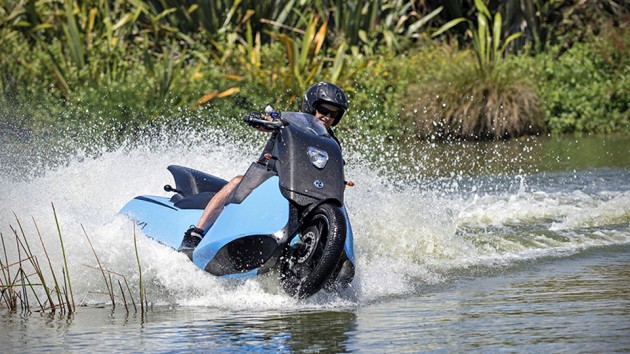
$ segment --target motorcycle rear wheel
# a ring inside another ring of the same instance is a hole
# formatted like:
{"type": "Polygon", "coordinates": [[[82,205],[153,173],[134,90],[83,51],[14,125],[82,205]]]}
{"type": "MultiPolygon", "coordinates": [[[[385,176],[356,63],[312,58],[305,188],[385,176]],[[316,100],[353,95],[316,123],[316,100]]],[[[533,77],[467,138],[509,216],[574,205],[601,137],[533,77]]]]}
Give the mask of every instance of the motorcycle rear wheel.
{"type": "Polygon", "coordinates": [[[326,203],[319,206],[303,224],[299,233],[300,241],[292,246],[287,247],[281,261],[281,273],[283,289],[290,295],[302,299],[310,297],[319,291],[327,282],[331,275],[335,274],[335,270],[343,253],[347,229],[345,216],[340,207],[326,203]]]}

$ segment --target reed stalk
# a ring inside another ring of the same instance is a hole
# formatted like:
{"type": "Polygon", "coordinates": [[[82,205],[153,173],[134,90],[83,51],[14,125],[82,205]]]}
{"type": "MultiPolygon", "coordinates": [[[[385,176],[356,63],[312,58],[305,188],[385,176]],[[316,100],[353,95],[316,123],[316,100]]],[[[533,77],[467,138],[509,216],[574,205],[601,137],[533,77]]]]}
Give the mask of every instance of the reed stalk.
{"type": "MultiPolygon", "coordinates": [[[[18,255],[18,259],[17,266],[18,264],[18,269],[13,280],[12,284],[17,284],[22,287],[22,291],[15,293],[20,301],[20,305],[23,313],[24,312],[29,309],[28,298],[28,294],[24,291],[25,286],[25,282],[24,277],[25,277],[25,273],[22,266],[23,261],[22,256],[20,249],[21,242],[16,231],[13,227],[9,227],[15,236],[16,244],[18,255]]],[[[17,309],[17,304],[14,304],[14,310],[17,309]]],[[[27,254],[28,256],[28,252],[24,249],[27,254]]]]}
{"type": "Polygon", "coordinates": [[[146,309],[145,308],[146,295],[144,291],[143,281],[142,276],[142,270],[137,244],[137,239],[135,223],[134,224],[133,234],[134,240],[134,246],[137,263],[138,267],[139,275],[139,288],[141,308],[141,313],[144,315],[146,309]]]}
{"type": "MultiPolygon", "coordinates": [[[[5,307],[11,311],[15,311],[19,308],[26,313],[31,313],[31,296],[28,291],[32,292],[39,306],[38,311],[44,312],[48,311],[72,314],[76,312],[75,302],[71,285],[71,279],[68,273],[68,264],[58,217],[54,205],[52,205],[55,220],[59,236],[65,265],[62,269],[62,275],[59,280],[56,274],[39,228],[35,220],[33,222],[54,281],[54,288],[48,286],[40,265],[37,258],[34,254],[20,220],[15,216],[19,229],[10,227],[15,237],[18,256],[18,260],[10,264],[4,235],[0,232],[0,240],[2,245],[4,256],[0,261],[0,305],[5,307]],[[39,296],[37,287],[43,287],[46,294],[46,301],[42,302],[39,296]],[[33,272],[27,272],[25,265],[33,267],[33,272]],[[37,277],[40,282],[32,282],[33,277],[37,277]],[[57,302],[53,301],[56,292],[57,302]],[[17,268],[16,272],[12,272],[13,268],[17,268]],[[59,282],[62,278],[64,283],[59,282]]],[[[127,279],[124,275],[105,269],[97,254],[85,227],[81,226],[97,261],[98,267],[88,266],[101,272],[107,288],[107,293],[111,300],[114,308],[116,304],[113,280],[114,275],[123,278],[127,290],[125,290],[120,279],[117,280],[125,310],[129,312],[128,294],[135,311],[138,309],[127,279]]],[[[142,278],[142,270],[137,243],[137,238],[134,227],[134,244],[140,277],[140,294],[141,310],[144,315],[148,308],[146,293],[142,278]]]]}
{"type": "Polygon", "coordinates": [[[10,270],[8,262],[8,258],[5,244],[4,235],[0,232],[0,239],[2,243],[5,259],[6,267],[0,259],[0,270],[2,271],[2,275],[4,280],[4,284],[0,283],[0,285],[3,285],[3,289],[0,292],[1,297],[5,301],[7,308],[11,308],[11,297],[12,289],[10,279],[10,270]]]}
{"type": "Polygon", "coordinates": [[[64,281],[63,294],[65,298],[68,313],[69,315],[73,313],[73,310],[71,301],[68,294],[68,285],[66,273],[67,275],[66,268],[62,268],[62,273],[64,281]]]}
{"type": "Polygon", "coordinates": [[[131,292],[131,290],[127,280],[126,277],[123,276],[128,293],[131,301],[134,308],[134,311],[137,312],[137,307],[135,301],[131,292]]]}
{"type": "Polygon", "coordinates": [[[25,287],[38,286],[42,286],[42,284],[40,283],[28,283],[28,284],[21,285],[23,284],[10,284],[6,285],[4,284],[0,284],[0,288],[17,287],[25,287]]]}
{"type": "Polygon", "coordinates": [[[115,305],[113,289],[113,282],[111,273],[108,273],[109,281],[109,289],[111,289],[110,295],[112,299],[112,308],[115,309],[115,305]]]}
{"type": "Polygon", "coordinates": [[[24,311],[25,313],[24,300],[23,298],[22,300],[22,293],[17,293],[17,299],[19,299],[20,305],[23,313],[24,311]]]}
{"type": "Polygon", "coordinates": [[[40,300],[38,296],[36,295],[35,286],[43,286],[45,289],[45,285],[40,283],[34,283],[36,284],[31,283],[30,278],[27,277],[27,279],[28,285],[31,291],[34,294],[40,308],[40,311],[43,312],[44,310],[44,305],[40,300]]]}
{"type": "Polygon", "coordinates": [[[110,286],[110,283],[108,283],[106,275],[99,258],[87,233],[83,225],[81,225],[81,227],[89,243],[93,253],[97,261],[98,267],[99,271],[100,270],[104,280],[109,295],[113,306],[115,307],[115,302],[114,297],[113,290],[110,286]]]}
{"type": "Polygon", "coordinates": [[[21,279],[24,293],[23,297],[27,307],[30,307],[28,301],[28,294],[25,290],[25,282],[29,284],[29,287],[32,291],[37,301],[41,308],[43,308],[42,304],[37,293],[31,285],[30,279],[29,279],[31,275],[26,274],[22,266],[22,262],[29,261],[34,270],[35,274],[39,277],[45,289],[46,288],[45,281],[38,262],[36,257],[31,251],[26,240],[26,237],[22,228],[18,220],[18,224],[20,227],[24,241],[20,240],[16,230],[11,228],[15,235],[18,248],[18,254],[22,254],[19,251],[20,246],[24,251],[27,257],[23,258],[20,256],[18,261],[19,267],[18,272],[21,273],[22,277],[21,279]],[[28,245],[25,248],[24,244],[28,245]]]}
{"type": "MultiPolygon", "coordinates": [[[[123,279],[128,294],[133,307],[134,307],[134,311],[138,312],[137,311],[137,307],[127,279],[124,275],[108,269],[103,269],[103,271],[108,273],[110,275],[115,275],[123,279]]],[[[97,270],[101,270],[97,267],[85,264],[82,264],[86,267],[91,268],[97,270]]],[[[107,279],[105,275],[104,274],[104,279],[107,279]]]]}
{"type": "MultiPolygon", "coordinates": [[[[40,231],[38,225],[33,217],[33,220],[43,251],[48,262],[49,268],[53,278],[54,283],[56,288],[59,289],[58,284],[57,278],[45,245],[40,231]]],[[[49,288],[45,285],[45,291],[53,313],[55,312],[55,306],[51,296],[49,288]]],[[[60,305],[61,303],[61,298],[58,290],[57,294],[60,305]]],[[[42,274],[41,279],[43,284],[45,282],[42,274]]]]}
{"type": "MultiPolygon", "coordinates": [[[[51,300],[49,296],[48,288],[39,263],[37,257],[33,253],[21,223],[19,219],[15,213],[14,214],[15,218],[21,233],[24,244],[20,240],[20,244],[28,256],[27,258],[30,262],[35,272],[40,280],[49,300],[51,300]],[[26,245],[26,247],[23,246],[26,245]]],[[[37,294],[31,286],[34,295],[41,308],[43,309],[43,306],[37,294]]],[[[17,233],[16,234],[16,238],[19,240],[17,233]]]]}
{"type": "Polygon", "coordinates": [[[17,310],[18,300],[21,307],[23,311],[28,308],[28,304],[24,302],[29,300],[26,295],[22,296],[25,287],[24,278],[25,274],[21,266],[22,261],[21,259],[14,264],[18,264],[18,269],[13,277],[14,278],[9,278],[9,282],[8,287],[10,296],[9,307],[10,310],[13,311],[17,310]],[[14,288],[17,287],[22,288],[22,291],[16,291],[14,288]]]}
{"type": "MultiPolygon", "coordinates": [[[[54,205],[55,204],[51,203],[55,220],[60,241],[65,269],[64,274],[65,272],[65,277],[64,283],[67,282],[67,285],[70,296],[70,299],[68,299],[69,312],[75,312],[75,304],[73,295],[72,290],[71,282],[69,273],[65,249],[63,242],[62,234],[60,228],[59,222],[54,205]],[[69,302],[71,298],[71,303],[69,302]]],[[[67,298],[67,293],[66,296],[67,298]]]]}
{"type": "Polygon", "coordinates": [[[23,289],[22,293],[24,298],[22,310],[24,314],[25,311],[27,314],[31,313],[30,306],[29,296],[28,294],[27,287],[32,291],[41,307],[41,303],[34,290],[30,283],[29,276],[25,272],[23,268],[20,271],[21,275],[20,279],[22,288],[23,289]]]}
{"type": "Polygon", "coordinates": [[[18,271],[19,277],[19,284],[22,288],[22,292],[19,293],[21,302],[21,307],[22,313],[29,312],[30,310],[30,306],[28,297],[28,293],[25,289],[26,285],[25,277],[25,273],[22,267],[21,261],[20,263],[20,267],[18,271]]]}
{"type": "Polygon", "coordinates": [[[4,278],[5,279],[0,279],[0,301],[5,299],[5,292],[8,288],[9,285],[8,285],[4,283],[8,283],[6,279],[5,268],[4,264],[1,259],[0,262],[0,270],[2,273],[2,278],[4,278]]]}
{"type": "Polygon", "coordinates": [[[122,287],[122,285],[119,279],[118,278],[118,283],[121,293],[123,300],[123,302],[126,312],[129,313],[129,311],[125,295],[124,291],[122,287]]]}

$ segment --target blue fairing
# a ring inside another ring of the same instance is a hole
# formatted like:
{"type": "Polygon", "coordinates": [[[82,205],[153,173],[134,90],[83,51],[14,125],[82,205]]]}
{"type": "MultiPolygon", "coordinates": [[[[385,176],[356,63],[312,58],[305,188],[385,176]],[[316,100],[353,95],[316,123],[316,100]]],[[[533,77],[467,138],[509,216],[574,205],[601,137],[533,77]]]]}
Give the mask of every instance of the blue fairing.
{"type": "Polygon", "coordinates": [[[344,207],[343,205],[342,210],[345,216],[346,222],[347,231],[346,236],[344,248],[346,254],[349,260],[354,264],[355,264],[354,252],[353,251],[353,233],[352,228],[350,223],[350,219],[347,213],[345,206],[344,207]]]}
{"type": "Polygon", "coordinates": [[[270,235],[282,230],[289,220],[289,202],[280,193],[278,177],[274,175],[255,189],[244,200],[241,204],[228,204],[224,209],[214,224],[207,232],[204,238],[194,251],[193,256],[193,262],[203,269],[206,265],[223,246],[238,238],[251,235],[270,235]]]}
{"type": "MultiPolygon", "coordinates": [[[[203,269],[221,247],[234,240],[244,236],[253,235],[270,235],[280,230],[287,224],[289,215],[289,202],[280,194],[278,178],[274,176],[260,185],[240,204],[230,204],[226,206],[213,226],[207,231],[206,235],[193,254],[194,263],[203,269]]],[[[152,196],[141,196],[133,199],[122,208],[121,213],[128,215],[135,220],[146,235],[162,243],[177,249],[182,240],[184,233],[191,225],[195,225],[200,218],[203,210],[199,209],[181,209],[175,206],[168,198],[152,196]]]]}
{"type": "MultiPolygon", "coordinates": [[[[258,186],[239,204],[228,204],[193,253],[193,262],[203,270],[222,248],[236,240],[250,236],[260,235],[276,240],[274,235],[286,227],[289,221],[289,202],[280,192],[278,176],[273,176],[258,186]]],[[[146,235],[170,247],[177,249],[181,243],[184,233],[191,225],[196,225],[204,210],[198,209],[181,209],[174,205],[168,198],[155,196],[139,196],[130,201],[121,209],[121,213],[128,215],[134,220],[146,235]]],[[[354,265],[353,240],[352,230],[345,207],[341,209],[346,214],[347,232],[345,247],[345,253],[354,265]]],[[[248,276],[257,274],[257,269],[231,275],[239,277],[248,276]]]]}
{"type": "Polygon", "coordinates": [[[167,198],[154,196],[139,196],[130,201],[121,209],[121,213],[127,215],[136,222],[139,228],[148,236],[162,243],[174,248],[178,248],[182,240],[183,235],[190,225],[195,225],[201,216],[203,210],[195,209],[182,209],[175,207],[173,203],[167,198]]]}

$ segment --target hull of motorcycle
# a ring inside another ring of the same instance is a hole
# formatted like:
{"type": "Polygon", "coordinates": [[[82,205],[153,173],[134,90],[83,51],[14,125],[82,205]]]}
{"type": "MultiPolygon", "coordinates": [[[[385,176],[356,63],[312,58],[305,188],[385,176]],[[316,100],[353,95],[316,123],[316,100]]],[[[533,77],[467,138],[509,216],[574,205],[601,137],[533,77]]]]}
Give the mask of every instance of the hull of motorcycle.
{"type": "MultiPolygon", "coordinates": [[[[244,277],[256,275],[273,268],[286,245],[296,236],[291,225],[296,223],[291,214],[289,202],[281,192],[278,176],[274,176],[269,178],[254,189],[238,204],[234,203],[226,205],[216,222],[207,231],[205,236],[193,253],[193,263],[214,275],[229,277],[244,277]]],[[[146,236],[175,249],[180,246],[185,230],[197,223],[204,209],[189,207],[171,198],[155,196],[139,196],[128,202],[120,211],[133,219],[146,236]]],[[[354,265],[353,236],[346,210],[342,208],[346,218],[347,231],[344,248],[347,259],[354,265]]]]}

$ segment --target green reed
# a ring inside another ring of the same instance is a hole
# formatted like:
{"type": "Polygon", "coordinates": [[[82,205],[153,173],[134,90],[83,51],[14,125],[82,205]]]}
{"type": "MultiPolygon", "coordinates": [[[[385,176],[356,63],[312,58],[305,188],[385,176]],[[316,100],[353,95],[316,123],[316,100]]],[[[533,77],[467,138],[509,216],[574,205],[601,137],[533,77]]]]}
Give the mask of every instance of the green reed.
{"type": "MultiPolygon", "coordinates": [[[[54,314],[57,310],[62,314],[72,315],[75,311],[72,293],[69,273],[67,271],[67,261],[62,269],[64,287],[60,286],[56,275],[37,225],[34,221],[42,246],[43,251],[47,259],[53,279],[54,286],[49,286],[39,263],[38,258],[32,251],[26,234],[17,215],[16,220],[20,232],[10,226],[15,238],[18,260],[13,263],[9,263],[7,247],[3,236],[0,232],[5,259],[5,264],[0,264],[3,276],[3,280],[0,285],[7,310],[16,311],[19,305],[23,312],[31,312],[30,307],[29,294],[33,295],[39,305],[39,312],[49,311],[54,314]],[[46,302],[42,303],[38,295],[38,289],[43,289],[46,296],[46,302]],[[32,277],[36,277],[40,283],[30,281],[32,277]],[[29,270],[34,273],[28,273],[25,264],[30,264],[29,270]],[[56,294],[57,302],[53,300],[53,293],[56,294]]],[[[59,231],[60,242],[63,243],[63,236],[59,231]]]]}
{"type": "Polygon", "coordinates": [[[100,271],[103,277],[112,305],[113,308],[115,308],[115,303],[113,290],[111,286],[111,277],[109,283],[107,277],[105,274],[105,271],[96,252],[92,243],[83,225],[81,225],[81,227],[89,244],[98,264],[98,268],[100,271]]]}
{"type": "MultiPolygon", "coordinates": [[[[89,266],[88,267],[96,269],[100,271],[107,289],[107,294],[109,297],[113,308],[115,309],[116,305],[116,295],[114,291],[113,280],[112,276],[116,276],[123,279],[125,285],[124,289],[121,282],[118,278],[117,282],[119,286],[121,299],[127,313],[129,309],[125,292],[125,288],[134,309],[134,311],[137,311],[136,303],[127,279],[123,274],[107,269],[103,266],[89,237],[85,228],[81,225],[84,233],[89,243],[98,265],[97,267],[89,266]]],[[[134,228],[134,248],[139,271],[139,292],[141,307],[141,311],[144,315],[147,309],[144,305],[146,301],[146,295],[142,279],[142,272],[135,234],[135,225],[134,228]]]]}
{"type": "Polygon", "coordinates": [[[56,211],[54,206],[55,205],[51,203],[59,237],[60,244],[63,258],[64,266],[66,267],[62,268],[64,274],[64,284],[68,287],[69,291],[65,292],[68,309],[69,312],[73,312],[76,310],[75,306],[74,297],[72,289],[66,254],[63,239],[59,222],[56,211]],[[69,292],[69,297],[67,296],[69,292]]]}
{"type": "MultiPolygon", "coordinates": [[[[25,234],[21,223],[14,213],[19,228],[22,236],[22,240],[19,238],[16,230],[12,228],[13,233],[16,237],[16,240],[27,255],[26,259],[30,261],[31,264],[41,283],[41,284],[45,284],[45,280],[42,272],[39,263],[31,250],[28,240],[25,234]]],[[[36,292],[32,291],[42,311],[45,310],[36,292]]],[[[33,287],[27,276],[26,279],[22,278],[22,285],[26,280],[29,284],[29,288],[33,291],[33,287]]],[[[48,291],[47,290],[46,294],[48,301],[52,304],[52,300],[48,291]]],[[[24,293],[25,303],[28,307],[28,297],[27,293],[24,293]]],[[[24,270],[20,267],[20,271],[23,276],[24,274],[24,270]]]]}
{"type": "Polygon", "coordinates": [[[139,277],[139,288],[140,300],[141,312],[143,316],[148,309],[146,305],[146,300],[147,302],[145,290],[142,277],[142,268],[139,255],[137,244],[137,240],[135,224],[134,222],[133,238],[134,236],[134,248],[138,267],[139,277]]]}
{"type": "MultiPolygon", "coordinates": [[[[72,315],[76,313],[76,309],[70,273],[68,269],[68,258],[64,244],[64,240],[56,210],[53,203],[52,207],[64,265],[61,268],[61,277],[58,277],[48,251],[39,228],[33,217],[33,223],[41,245],[41,251],[46,259],[50,274],[48,278],[40,265],[39,257],[31,247],[28,237],[19,218],[15,216],[18,228],[10,226],[15,242],[17,260],[13,261],[9,259],[8,247],[4,235],[0,232],[0,241],[4,258],[0,258],[0,305],[12,313],[20,310],[24,314],[35,312],[72,315]],[[32,309],[33,300],[38,307],[37,311],[32,309]],[[39,298],[43,292],[44,298],[39,298]]],[[[87,238],[97,263],[97,267],[87,266],[99,270],[104,280],[113,310],[117,303],[114,288],[114,277],[118,277],[117,281],[120,292],[120,300],[128,314],[129,310],[128,298],[136,312],[137,306],[128,281],[124,275],[105,268],[97,254],[85,228],[81,225],[86,238],[87,238]]],[[[139,288],[142,316],[148,309],[148,303],[142,277],[142,270],[134,226],[134,246],[138,268],[140,274],[139,288]]]]}
{"type": "MultiPolygon", "coordinates": [[[[48,263],[50,271],[53,277],[56,285],[57,283],[56,278],[53,266],[45,246],[43,240],[41,233],[37,224],[33,217],[33,222],[41,244],[43,251],[48,263]]],[[[44,290],[46,294],[48,302],[52,308],[53,313],[55,309],[54,307],[54,303],[51,296],[50,291],[48,287],[44,286],[44,290]]],[[[42,271],[38,272],[38,274],[43,285],[45,282],[42,271]]],[[[59,302],[61,302],[59,297],[59,302]]],[[[59,292],[56,293],[59,294],[59,292]]]]}

